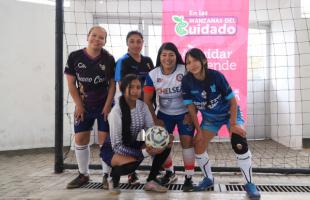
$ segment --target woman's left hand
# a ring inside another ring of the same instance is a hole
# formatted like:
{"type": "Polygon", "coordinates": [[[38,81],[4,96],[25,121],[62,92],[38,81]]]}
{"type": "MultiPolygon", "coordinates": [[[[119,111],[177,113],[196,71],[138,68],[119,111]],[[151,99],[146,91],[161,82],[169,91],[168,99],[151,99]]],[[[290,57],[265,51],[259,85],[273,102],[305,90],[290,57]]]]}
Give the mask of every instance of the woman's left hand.
{"type": "Polygon", "coordinates": [[[111,107],[110,106],[106,106],[106,104],[103,108],[102,113],[100,113],[104,116],[104,120],[107,121],[108,115],[110,113],[111,107]]]}
{"type": "Polygon", "coordinates": [[[185,115],[183,120],[183,124],[185,124],[189,125],[193,124],[191,117],[188,113],[186,114],[185,115]]]}
{"type": "Polygon", "coordinates": [[[154,155],[161,154],[163,152],[164,148],[156,148],[146,145],[146,151],[152,156],[156,156],[154,155]]]}
{"type": "Polygon", "coordinates": [[[240,135],[242,137],[246,137],[246,132],[240,125],[234,124],[235,125],[231,125],[229,130],[230,134],[234,133],[240,135]]]}

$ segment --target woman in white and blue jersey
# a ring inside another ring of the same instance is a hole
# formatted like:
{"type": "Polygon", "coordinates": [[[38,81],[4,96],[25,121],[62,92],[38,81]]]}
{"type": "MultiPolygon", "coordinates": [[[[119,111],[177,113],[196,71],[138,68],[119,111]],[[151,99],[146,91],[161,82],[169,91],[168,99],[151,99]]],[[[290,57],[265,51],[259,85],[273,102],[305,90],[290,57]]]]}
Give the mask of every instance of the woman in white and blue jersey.
{"type": "Polygon", "coordinates": [[[205,176],[203,180],[194,190],[200,191],[205,190],[214,185],[214,179],[211,170],[211,165],[207,151],[207,146],[214,136],[216,136],[220,128],[224,125],[228,127],[231,137],[231,144],[237,158],[239,167],[246,180],[245,188],[250,198],[259,199],[260,195],[252,181],[251,153],[248,147],[246,136],[246,132],[243,126],[244,122],[234,94],[229,84],[223,74],[216,70],[208,69],[208,65],[207,60],[203,52],[199,49],[193,48],[186,53],[185,59],[186,67],[189,73],[185,75],[182,81],[183,100],[188,109],[197,132],[194,139],[196,160],[205,176]],[[197,116],[197,109],[202,113],[202,121],[200,125],[199,124],[197,116]]]}
{"type": "MultiPolygon", "coordinates": [[[[194,128],[190,120],[190,116],[188,114],[188,110],[183,103],[181,84],[182,79],[186,72],[183,60],[177,48],[173,43],[169,42],[162,44],[158,52],[156,64],[157,67],[148,73],[144,88],[144,100],[147,104],[152,114],[155,124],[158,125],[164,126],[171,135],[177,125],[181,141],[184,165],[186,175],[183,190],[187,192],[193,190],[193,186],[191,178],[194,172],[195,159],[192,141],[193,140],[194,128]],[[157,115],[155,112],[152,101],[152,98],[155,92],[158,98],[159,105],[157,115]]],[[[162,184],[168,184],[174,182],[177,178],[173,169],[172,160],[171,155],[167,160],[164,166],[166,173],[162,179],[162,184]]]]}

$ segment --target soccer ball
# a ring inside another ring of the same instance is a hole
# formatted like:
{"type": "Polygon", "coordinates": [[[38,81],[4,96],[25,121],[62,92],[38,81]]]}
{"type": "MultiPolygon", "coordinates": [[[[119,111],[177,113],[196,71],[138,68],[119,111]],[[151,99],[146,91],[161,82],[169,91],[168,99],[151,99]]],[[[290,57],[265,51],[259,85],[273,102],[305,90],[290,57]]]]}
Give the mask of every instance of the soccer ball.
{"type": "Polygon", "coordinates": [[[150,146],[154,148],[165,148],[169,143],[169,134],[166,130],[166,129],[160,126],[154,126],[152,127],[151,127],[146,131],[145,140],[146,145],[150,146]]]}

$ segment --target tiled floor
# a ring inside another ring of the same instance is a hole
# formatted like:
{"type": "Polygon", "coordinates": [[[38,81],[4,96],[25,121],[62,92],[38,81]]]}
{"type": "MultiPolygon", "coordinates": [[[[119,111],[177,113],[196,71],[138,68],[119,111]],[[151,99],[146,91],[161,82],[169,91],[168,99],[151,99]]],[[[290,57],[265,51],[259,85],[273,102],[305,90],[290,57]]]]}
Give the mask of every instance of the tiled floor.
{"type": "MultiPolygon", "coordinates": [[[[90,199],[94,200],[99,199],[117,199],[121,200],[126,199],[149,199],[154,200],[171,199],[184,200],[193,199],[197,200],[204,199],[222,200],[237,199],[235,200],[247,199],[245,192],[206,192],[184,193],[180,191],[170,191],[165,194],[148,193],[141,190],[137,191],[129,190],[123,190],[121,194],[117,196],[111,195],[109,191],[105,191],[98,189],[80,189],[70,190],[64,189],[67,183],[76,176],[76,170],[65,170],[63,174],[53,174],[54,158],[54,154],[50,152],[34,150],[21,153],[0,153],[0,199],[15,200],[37,200],[41,199],[52,200],[64,199],[85,200],[90,199]]],[[[310,175],[291,175],[287,176],[283,175],[267,174],[255,174],[255,183],[260,184],[305,185],[310,185],[310,175]]],[[[261,200],[310,200],[310,193],[267,193],[263,192],[261,200]]],[[[216,184],[227,184],[231,183],[235,184],[242,183],[243,179],[239,173],[215,173],[216,184]]],[[[95,182],[101,182],[101,170],[91,170],[91,179],[95,182]]],[[[147,172],[143,171],[139,173],[142,182],[144,182],[147,172]]],[[[194,177],[194,181],[198,182],[202,176],[198,172],[194,177]]],[[[178,183],[183,183],[183,176],[181,172],[177,174],[179,178],[178,183]]],[[[127,182],[124,176],[121,182],[127,182]]]]}

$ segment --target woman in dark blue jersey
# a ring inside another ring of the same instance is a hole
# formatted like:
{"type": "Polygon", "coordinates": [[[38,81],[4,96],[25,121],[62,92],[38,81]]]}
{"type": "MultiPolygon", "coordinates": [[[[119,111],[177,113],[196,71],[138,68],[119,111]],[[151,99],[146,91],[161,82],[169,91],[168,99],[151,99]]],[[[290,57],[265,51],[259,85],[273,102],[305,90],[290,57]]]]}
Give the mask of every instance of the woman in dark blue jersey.
{"type": "Polygon", "coordinates": [[[251,155],[246,138],[246,132],[243,126],[244,122],[234,94],[229,84],[223,74],[216,70],[208,69],[208,65],[207,60],[204,54],[200,49],[195,48],[190,50],[186,53],[185,60],[186,67],[189,73],[183,77],[182,81],[183,101],[187,106],[197,132],[194,141],[196,160],[205,176],[204,178],[195,189],[201,191],[213,186],[214,182],[213,176],[211,170],[211,165],[207,151],[206,152],[207,146],[213,137],[217,135],[218,131],[223,125],[227,125],[228,128],[231,135],[231,144],[237,158],[239,167],[246,180],[245,188],[250,198],[259,199],[260,195],[252,179],[251,155]],[[197,117],[197,109],[202,113],[202,122],[200,126],[197,117]]]}
{"type": "MultiPolygon", "coordinates": [[[[68,189],[77,188],[81,186],[89,181],[89,172],[90,150],[89,148],[90,134],[95,120],[97,120],[98,128],[98,140],[100,145],[102,145],[107,137],[109,129],[107,119],[109,113],[111,109],[113,97],[115,92],[115,85],[114,76],[115,62],[114,57],[105,50],[103,48],[106,42],[107,33],[106,30],[99,26],[93,26],[90,30],[87,36],[88,45],[87,47],[73,52],[69,55],[65,69],[65,72],[68,84],[69,92],[75,104],[74,120],[75,142],[75,152],[79,170],[79,176],[66,185],[68,189]]],[[[102,165],[104,174],[103,179],[103,187],[107,190],[107,175],[109,172],[109,168],[107,164],[102,161],[102,165]]]]}

